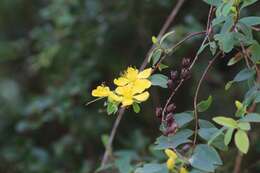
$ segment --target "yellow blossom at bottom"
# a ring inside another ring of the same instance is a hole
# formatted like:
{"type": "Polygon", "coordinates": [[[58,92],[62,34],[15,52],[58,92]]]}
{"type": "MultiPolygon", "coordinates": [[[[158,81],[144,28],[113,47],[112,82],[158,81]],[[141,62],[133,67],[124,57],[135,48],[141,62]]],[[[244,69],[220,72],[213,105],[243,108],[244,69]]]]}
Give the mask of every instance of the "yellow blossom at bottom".
{"type": "Polygon", "coordinates": [[[180,172],[181,173],[188,173],[188,171],[185,167],[181,167],[180,172]]]}
{"type": "Polygon", "coordinates": [[[169,170],[173,170],[175,166],[175,162],[178,156],[177,155],[174,151],[170,149],[166,149],[165,152],[165,153],[168,157],[168,159],[166,163],[167,167],[169,170]]]}

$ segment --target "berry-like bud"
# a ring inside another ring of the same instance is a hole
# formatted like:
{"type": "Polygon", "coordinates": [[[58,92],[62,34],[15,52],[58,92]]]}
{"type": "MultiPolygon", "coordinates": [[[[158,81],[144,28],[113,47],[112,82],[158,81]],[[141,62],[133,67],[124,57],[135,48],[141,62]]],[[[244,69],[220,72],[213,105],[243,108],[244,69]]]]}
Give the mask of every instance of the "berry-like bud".
{"type": "Polygon", "coordinates": [[[170,125],[169,125],[164,133],[164,135],[166,135],[167,136],[171,134],[175,134],[178,128],[177,124],[174,122],[170,125]]]}
{"type": "Polygon", "coordinates": [[[168,105],[166,110],[168,111],[166,112],[170,112],[169,113],[174,111],[176,108],[175,104],[173,103],[169,105],[168,105]]]}
{"type": "Polygon", "coordinates": [[[162,108],[161,107],[157,107],[156,110],[156,118],[157,116],[160,120],[162,116],[162,108]]]}
{"type": "Polygon", "coordinates": [[[178,77],[178,72],[176,71],[171,71],[170,74],[170,76],[173,81],[177,79],[178,77]]]}
{"type": "Polygon", "coordinates": [[[181,78],[185,80],[189,79],[191,76],[190,70],[189,69],[185,69],[185,68],[181,70],[181,78]]]}
{"type": "Polygon", "coordinates": [[[169,89],[173,89],[174,88],[174,84],[173,80],[169,79],[167,82],[167,85],[169,89]]]}
{"type": "Polygon", "coordinates": [[[186,67],[185,68],[189,66],[191,62],[189,58],[183,58],[182,61],[182,67],[186,67]]]}
{"type": "Polygon", "coordinates": [[[174,122],[174,118],[173,115],[174,117],[173,113],[168,113],[166,116],[167,127],[168,126],[169,126],[174,122]]]}

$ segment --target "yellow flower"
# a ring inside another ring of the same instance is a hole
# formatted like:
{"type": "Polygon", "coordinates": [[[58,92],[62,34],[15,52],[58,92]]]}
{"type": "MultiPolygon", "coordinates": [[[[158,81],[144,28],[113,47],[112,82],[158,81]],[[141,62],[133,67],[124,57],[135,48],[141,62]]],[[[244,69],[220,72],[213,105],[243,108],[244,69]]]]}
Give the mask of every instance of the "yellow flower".
{"type": "Polygon", "coordinates": [[[96,89],[92,90],[92,96],[97,97],[108,97],[111,91],[110,91],[109,87],[104,86],[106,85],[100,85],[102,86],[98,86],[96,89]]]}
{"type": "Polygon", "coordinates": [[[116,91],[116,95],[117,93],[121,98],[122,105],[123,107],[131,105],[135,102],[142,102],[146,101],[149,97],[149,93],[147,92],[140,93],[136,90],[130,85],[126,85],[128,86],[118,87],[117,87],[115,91],[116,91]]]}
{"type": "Polygon", "coordinates": [[[127,69],[122,76],[114,80],[114,84],[118,86],[122,86],[131,85],[133,86],[135,91],[136,91],[139,93],[143,92],[143,91],[151,86],[151,82],[146,78],[149,78],[152,72],[152,69],[150,68],[144,70],[140,72],[136,69],[132,67],[128,67],[127,69]]]}
{"type": "Polygon", "coordinates": [[[123,98],[117,95],[112,91],[110,91],[109,87],[105,86],[106,85],[102,85],[100,86],[99,86],[95,89],[92,91],[92,96],[97,97],[109,97],[107,98],[111,101],[121,102],[122,99],[123,98]]]}
{"type": "Polygon", "coordinates": [[[170,149],[166,149],[165,152],[165,153],[168,157],[168,159],[166,163],[167,167],[169,170],[173,170],[175,166],[175,162],[178,156],[177,155],[174,151],[170,149]]]}
{"type": "Polygon", "coordinates": [[[181,167],[180,172],[181,173],[188,173],[188,171],[185,167],[181,167]]]}

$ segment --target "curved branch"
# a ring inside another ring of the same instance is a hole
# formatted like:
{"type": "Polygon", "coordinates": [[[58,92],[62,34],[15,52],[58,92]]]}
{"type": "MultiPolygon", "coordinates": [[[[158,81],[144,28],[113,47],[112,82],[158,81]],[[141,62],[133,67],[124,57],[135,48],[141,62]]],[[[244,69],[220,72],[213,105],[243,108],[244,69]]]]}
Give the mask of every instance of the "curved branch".
{"type": "Polygon", "coordinates": [[[198,84],[196,90],[193,103],[194,109],[195,126],[194,135],[193,144],[193,148],[196,144],[196,143],[198,132],[198,115],[197,106],[198,96],[202,82],[203,82],[210,68],[221,53],[222,52],[218,52],[212,60],[210,60],[207,66],[204,71],[202,76],[201,79],[200,79],[198,84]]]}

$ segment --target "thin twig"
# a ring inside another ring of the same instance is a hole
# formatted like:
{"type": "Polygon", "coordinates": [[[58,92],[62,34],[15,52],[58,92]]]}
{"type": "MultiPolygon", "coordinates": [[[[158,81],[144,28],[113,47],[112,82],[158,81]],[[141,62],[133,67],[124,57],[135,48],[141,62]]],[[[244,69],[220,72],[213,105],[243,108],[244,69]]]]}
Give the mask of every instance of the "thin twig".
{"type": "Polygon", "coordinates": [[[198,96],[202,82],[203,82],[210,68],[221,53],[222,52],[218,52],[213,59],[209,61],[208,65],[205,69],[202,76],[201,75],[201,79],[200,79],[198,84],[196,90],[193,103],[194,109],[195,126],[194,134],[193,145],[193,149],[196,144],[198,131],[198,115],[197,106],[198,96]]]}
{"type": "MultiPolygon", "coordinates": [[[[107,146],[106,145],[106,150],[103,156],[101,164],[101,167],[105,166],[107,164],[108,158],[111,152],[112,152],[112,148],[113,142],[117,129],[124,114],[125,110],[125,108],[120,108],[116,121],[114,123],[111,133],[109,137],[109,142],[107,146]]],[[[170,15],[167,19],[159,33],[158,37],[160,38],[167,30],[175,18],[185,1],[186,0],[179,0],[176,5],[173,9],[170,15]]],[[[154,47],[154,44],[150,49],[140,68],[140,70],[142,70],[147,66],[148,62],[149,54],[154,47]]]]}

